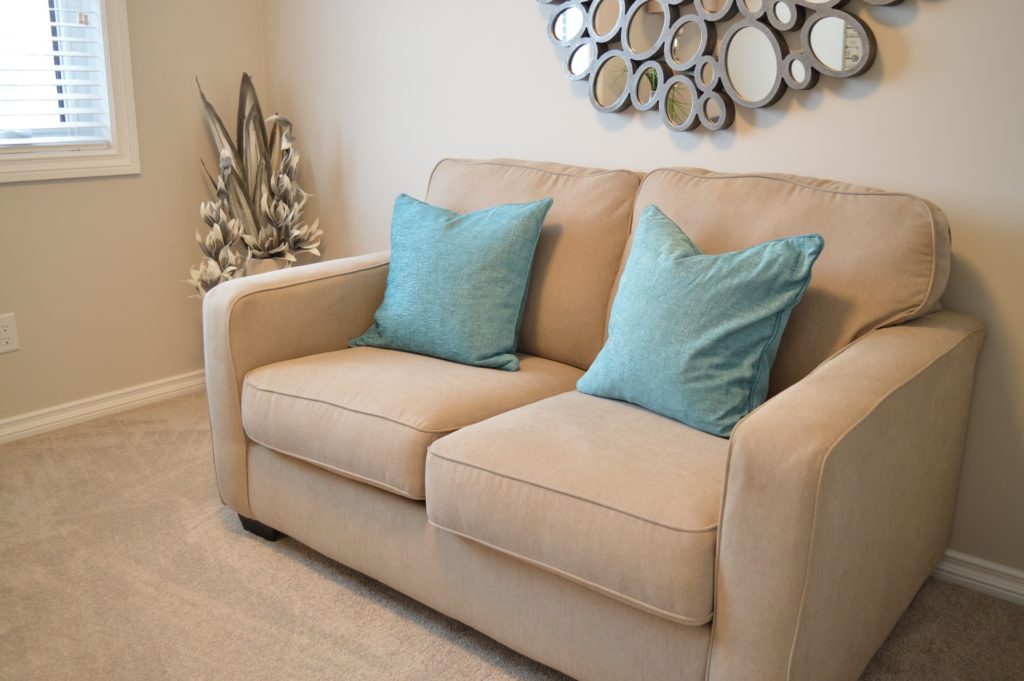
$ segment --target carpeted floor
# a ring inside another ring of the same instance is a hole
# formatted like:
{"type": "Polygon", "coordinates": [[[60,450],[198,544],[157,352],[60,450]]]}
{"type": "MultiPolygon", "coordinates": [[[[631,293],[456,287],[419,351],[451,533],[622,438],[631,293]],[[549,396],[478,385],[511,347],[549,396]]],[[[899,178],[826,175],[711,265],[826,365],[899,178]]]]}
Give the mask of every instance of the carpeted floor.
{"type": "MultiPolygon", "coordinates": [[[[0,679],[447,679],[563,679],[556,673],[372,580],[316,554],[289,539],[270,544],[241,531],[235,516],[220,505],[214,481],[204,395],[195,394],[0,447],[0,679]]],[[[1024,608],[937,581],[929,581],[867,670],[861,681],[1010,681],[1024,678],[1024,608]]]]}

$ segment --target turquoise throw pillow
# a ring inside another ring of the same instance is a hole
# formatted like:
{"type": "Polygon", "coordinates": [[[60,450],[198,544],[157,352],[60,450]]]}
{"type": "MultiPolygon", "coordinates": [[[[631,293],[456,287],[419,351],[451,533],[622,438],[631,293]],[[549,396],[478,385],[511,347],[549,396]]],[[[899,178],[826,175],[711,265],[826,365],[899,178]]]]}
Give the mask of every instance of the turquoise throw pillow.
{"type": "Polygon", "coordinates": [[[396,199],[392,221],[390,266],[384,298],[368,331],[349,342],[350,347],[369,346],[413,352],[471,365],[515,371],[520,366],[515,354],[533,259],[543,222],[553,201],[549,198],[530,203],[502,205],[462,215],[403,195],[396,199]]]}
{"type": "Polygon", "coordinates": [[[738,421],[763,402],[767,394],[770,370],[791,311],[800,300],[810,281],[812,266],[824,246],[822,237],[815,234],[779,239],[740,251],[703,256],[682,230],[655,206],[648,206],[641,215],[613,305],[609,325],[609,338],[590,368],[578,382],[577,389],[585,393],[630,402],[712,434],[727,438],[738,421]]]}

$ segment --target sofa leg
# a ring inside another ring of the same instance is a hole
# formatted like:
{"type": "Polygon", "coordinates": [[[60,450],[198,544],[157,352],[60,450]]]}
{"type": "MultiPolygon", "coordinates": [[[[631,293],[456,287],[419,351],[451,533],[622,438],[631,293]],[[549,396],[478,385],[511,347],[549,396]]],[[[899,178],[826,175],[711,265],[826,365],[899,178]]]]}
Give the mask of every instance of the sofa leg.
{"type": "Polygon", "coordinates": [[[275,529],[251,518],[248,518],[239,514],[238,517],[243,528],[247,531],[269,541],[276,541],[282,534],[275,529]]]}

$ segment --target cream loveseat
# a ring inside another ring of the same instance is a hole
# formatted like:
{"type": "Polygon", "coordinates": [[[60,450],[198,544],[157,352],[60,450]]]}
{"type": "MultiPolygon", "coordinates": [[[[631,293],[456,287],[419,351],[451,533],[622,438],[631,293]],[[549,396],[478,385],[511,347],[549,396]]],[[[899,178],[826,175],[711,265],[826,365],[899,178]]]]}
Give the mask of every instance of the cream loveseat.
{"type": "Polygon", "coordinates": [[[950,528],[983,323],[939,307],[950,266],[949,230],[941,211],[919,198],[838,183],[779,175],[729,175],[689,169],[663,169],[644,175],[516,161],[444,160],[433,172],[426,201],[461,212],[499,204],[554,197],[537,250],[520,341],[519,372],[470,367],[420,355],[364,347],[347,349],[347,341],[367,329],[386,288],[387,253],[341,259],[225,283],[210,293],[204,303],[205,354],[216,469],[221,498],[256,533],[273,539],[279,531],[440,611],[537,660],[580,679],[665,679],[726,681],[856,679],[943,554],[950,528]],[[792,315],[773,369],[768,401],[741,421],[729,439],[717,438],[631,405],[575,392],[574,384],[598,353],[633,221],[648,204],[656,204],[707,253],[726,252],[787,235],[818,232],[826,243],[805,296],[792,315]]]}

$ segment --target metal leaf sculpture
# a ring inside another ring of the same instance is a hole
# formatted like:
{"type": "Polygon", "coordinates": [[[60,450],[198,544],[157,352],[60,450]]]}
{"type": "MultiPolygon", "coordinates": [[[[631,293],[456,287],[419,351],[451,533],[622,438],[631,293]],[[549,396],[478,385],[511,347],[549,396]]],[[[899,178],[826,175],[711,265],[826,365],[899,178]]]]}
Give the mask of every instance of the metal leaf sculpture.
{"type": "Polygon", "coordinates": [[[196,231],[196,240],[204,256],[198,267],[192,267],[187,281],[200,297],[216,285],[234,278],[240,273],[240,266],[243,261],[237,249],[237,245],[241,232],[241,221],[231,216],[229,194],[227,187],[231,172],[231,159],[229,154],[222,154],[220,167],[221,173],[215,181],[216,201],[203,202],[200,206],[200,213],[209,230],[205,234],[196,231]]]}
{"type": "Polygon", "coordinates": [[[298,183],[299,161],[291,122],[285,117],[277,114],[264,118],[251,76],[245,72],[241,79],[235,139],[231,138],[222,120],[199,86],[199,93],[205,117],[220,159],[217,179],[206,171],[217,200],[201,203],[200,213],[211,232],[207,236],[196,235],[205,256],[198,267],[193,267],[188,282],[201,297],[213,286],[244,273],[254,259],[276,259],[286,267],[295,262],[297,253],[308,253],[318,256],[322,233],[317,220],[310,224],[303,223],[303,211],[309,196],[298,183]]]}

